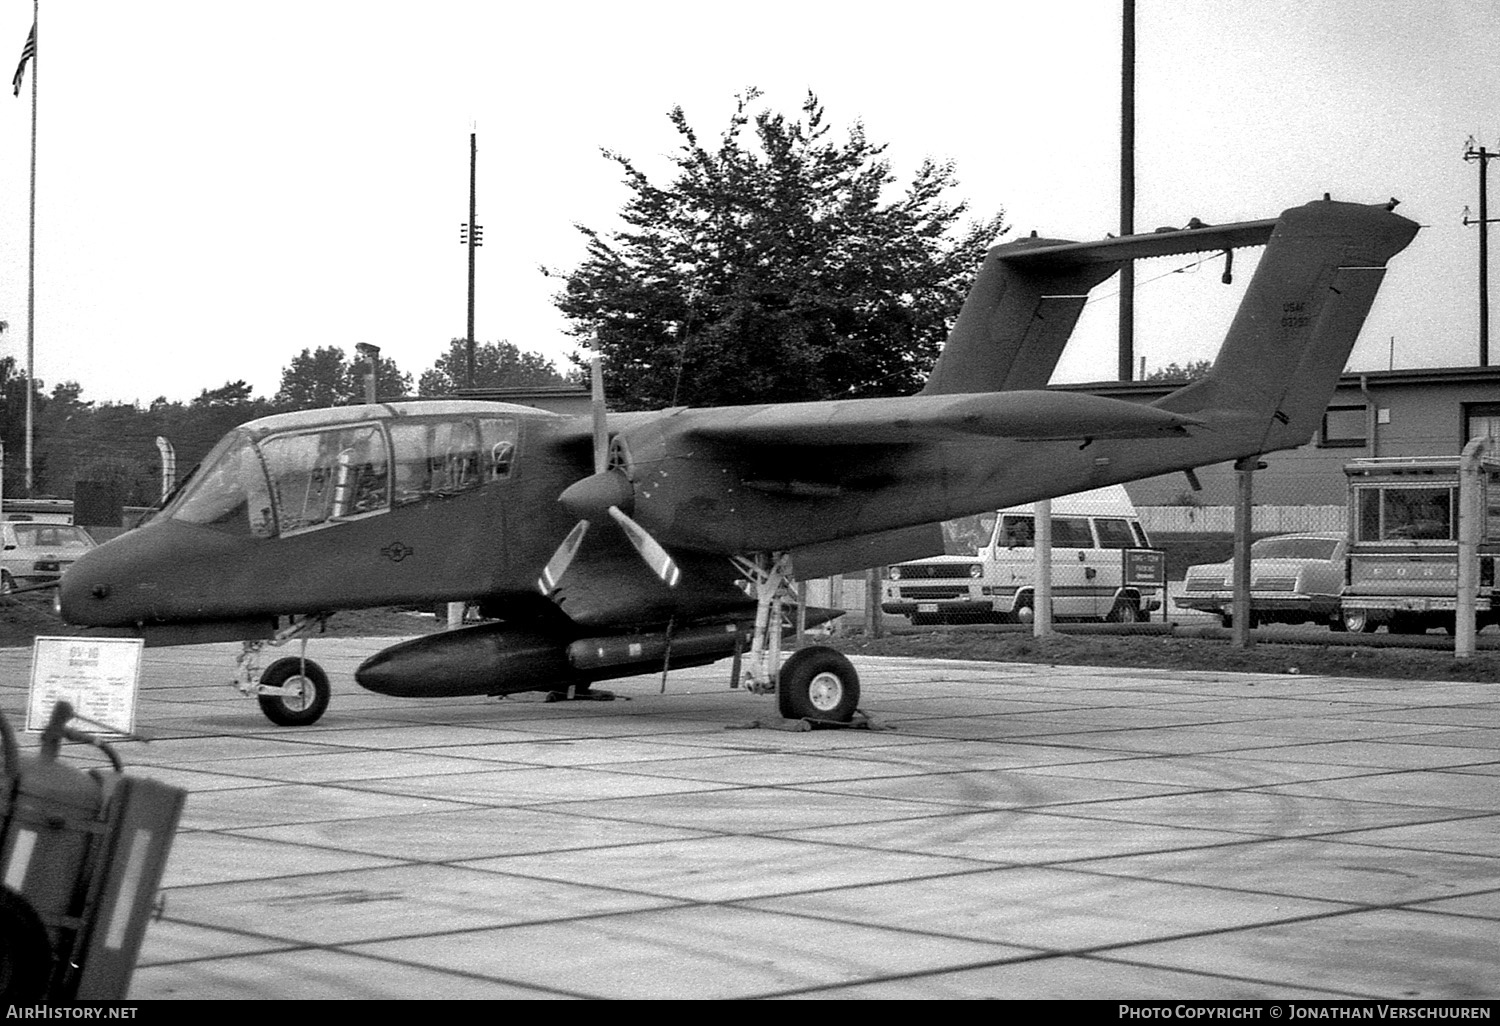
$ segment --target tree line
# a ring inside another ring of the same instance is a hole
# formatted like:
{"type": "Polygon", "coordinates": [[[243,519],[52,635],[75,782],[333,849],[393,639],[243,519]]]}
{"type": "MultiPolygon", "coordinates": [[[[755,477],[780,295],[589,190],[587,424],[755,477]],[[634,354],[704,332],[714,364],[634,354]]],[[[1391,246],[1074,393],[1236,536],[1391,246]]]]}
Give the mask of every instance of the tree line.
{"type": "MultiPolygon", "coordinates": [[[[244,422],[271,414],[364,402],[367,361],[357,356],[352,360],[337,345],[302,350],[282,370],[279,390],[271,397],[257,397],[242,379],[205,390],[187,403],[160,396],[146,405],[87,401],[79,384],[68,380],[47,390],[43,381],[33,382],[33,494],[70,497],[77,481],[96,481],[110,486],[127,505],[152,505],[160,498],[161,477],[157,437],[170,441],[182,472],[196,464],[225,433],[244,422]]],[[[561,372],[546,357],[503,342],[476,344],[474,385],[483,388],[561,385],[582,380],[561,372]]],[[[450,395],[465,383],[466,343],[456,338],[416,383],[390,357],[379,358],[378,397],[381,401],[450,395]]],[[[5,497],[25,496],[24,474],[26,381],[13,356],[0,357],[0,435],[6,453],[5,497]]]]}

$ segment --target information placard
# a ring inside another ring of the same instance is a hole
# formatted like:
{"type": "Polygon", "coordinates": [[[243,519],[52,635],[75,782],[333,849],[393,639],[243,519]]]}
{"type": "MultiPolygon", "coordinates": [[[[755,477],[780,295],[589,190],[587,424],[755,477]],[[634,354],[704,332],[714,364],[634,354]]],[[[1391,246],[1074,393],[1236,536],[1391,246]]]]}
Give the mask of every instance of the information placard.
{"type": "Polygon", "coordinates": [[[36,637],[34,645],[26,727],[27,731],[40,731],[45,728],[57,700],[66,700],[74,707],[76,716],[93,722],[87,726],[91,733],[128,735],[134,733],[134,716],[143,647],[143,639],[121,638],[36,637]]]}

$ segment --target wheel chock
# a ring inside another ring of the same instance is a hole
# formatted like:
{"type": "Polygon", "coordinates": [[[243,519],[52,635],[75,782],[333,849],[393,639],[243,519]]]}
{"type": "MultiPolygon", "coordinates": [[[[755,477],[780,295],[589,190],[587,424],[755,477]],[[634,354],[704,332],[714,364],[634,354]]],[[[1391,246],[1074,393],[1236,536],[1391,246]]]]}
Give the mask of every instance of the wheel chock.
{"type": "Polygon", "coordinates": [[[615,693],[605,690],[596,690],[586,687],[575,686],[568,686],[567,691],[553,691],[546,694],[545,702],[550,703],[564,701],[590,701],[603,702],[614,701],[616,697],[615,693]]]}
{"type": "Polygon", "coordinates": [[[856,710],[849,722],[814,718],[784,719],[770,721],[754,720],[747,723],[726,725],[724,729],[770,729],[788,732],[804,732],[816,729],[843,729],[892,730],[896,728],[878,722],[861,710],[856,710]]]}

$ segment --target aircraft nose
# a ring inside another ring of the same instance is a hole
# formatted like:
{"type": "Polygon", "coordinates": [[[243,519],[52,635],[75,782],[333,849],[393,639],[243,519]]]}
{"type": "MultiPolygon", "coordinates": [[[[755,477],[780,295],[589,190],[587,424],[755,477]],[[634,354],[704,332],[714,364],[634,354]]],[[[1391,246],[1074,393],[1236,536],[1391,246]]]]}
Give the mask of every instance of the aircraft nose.
{"type": "Polygon", "coordinates": [[[72,564],[62,576],[59,591],[59,610],[66,623],[82,626],[116,627],[133,625],[183,612],[181,607],[201,605],[203,589],[211,589],[216,578],[212,570],[213,550],[204,543],[213,539],[206,532],[186,530],[170,522],[154,522],[134,529],[86,553],[72,564]]]}
{"type": "Polygon", "coordinates": [[[125,575],[126,560],[121,550],[130,547],[123,536],[84,554],[70,565],[62,576],[59,586],[59,612],[66,623],[82,626],[105,626],[118,625],[120,583],[128,579],[125,575]]]}

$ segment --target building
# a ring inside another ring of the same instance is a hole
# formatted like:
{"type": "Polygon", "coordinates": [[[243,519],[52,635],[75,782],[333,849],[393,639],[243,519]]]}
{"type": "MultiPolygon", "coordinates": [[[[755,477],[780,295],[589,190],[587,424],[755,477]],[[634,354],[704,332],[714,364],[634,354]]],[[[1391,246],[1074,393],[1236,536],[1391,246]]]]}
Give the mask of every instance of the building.
{"type": "MultiPolygon", "coordinates": [[[[1252,495],[1257,506],[1344,506],[1347,491],[1342,466],[1353,458],[1394,456],[1457,455],[1471,438],[1487,433],[1500,435],[1500,366],[1344,373],[1313,440],[1298,448],[1265,455],[1266,468],[1255,475],[1252,495]]],[[[1136,506],[1233,506],[1237,486],[1232,464],[1224,463],[1196,471],[1203,490],[1194,493],[1185,474],[1162,475],[1126,485],[1136,506]]],[[[1155,382],[1112,382],[1054,387],[1149,403],[1173,391],[1181,383],[1155,382]]]]}

